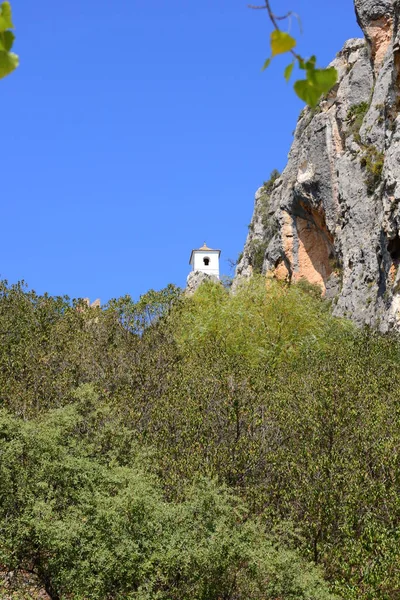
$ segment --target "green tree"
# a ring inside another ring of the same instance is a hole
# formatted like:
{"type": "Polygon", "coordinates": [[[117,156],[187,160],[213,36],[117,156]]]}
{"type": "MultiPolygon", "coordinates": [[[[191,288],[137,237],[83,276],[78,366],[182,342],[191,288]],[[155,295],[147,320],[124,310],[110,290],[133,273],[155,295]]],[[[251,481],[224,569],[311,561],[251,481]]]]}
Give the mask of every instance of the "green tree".
{"type": "MultiPolygon", "coordinates": [[[[350,322],[332,317],[329,304],[305,284],[285,285],[258,276],[230,295],[221,285],[203,284],[192,297],[175,295],[174,289],[150,293],[140,304],[124,298],[93,310],[79,301],[36,294],[21,284],[0,283],[0,403],[4,407],[0,443],[0,540],[3,565],[29,567],[36,556],[35,571],[67,592],[90,599],[89,588],[74,588],[67,575],[80,565],[73,581],[95,585],[89,573],[99,573],[102,555],[113,565],[112,544],[102,540],[110,521],[103,527],[100,516],[107,506],[116,528],[110,540],[125,539],[126,522],[115,515],[126,508],[130,480],[138,488],[155,485],[148,498],[164,517],[190,514],[189,505],[203,486],[193,481],[215,481],[245,507],[239,531],[246,519],[262,532],[262,540],[318,563],[339,595],[350,600],[395,600],[400,585],[398,544],[400,524],[398,448],[400,444],[399,411],[400,346],[398,337],[356,329],[350,322]],[[264,538],[264,530],[284,532],[287,521],[292,532],[281,547],[282,534],[264,538]],[[87,554],[79,556],[78,535],[87,554]],[[69,568],[62,574],[62,560],[69,568]]],[[[186,593],[191,571],[199,573],[201,558],[192,542],[182,516],[182,529],[174,530],[192,558],[187,566],[180,554],[170,571],[161,559],[172,543],[167,525],[163,546],[157,547],[157,536],[148,540],[152,554],[140,557],[158,574],[153,581],[158,594],[186,593]]],[[[112,590],[107,575],[99,575],[99,587],[112,590]]],[[[250,557],[239,579],[248,586],[250,557]]],[[[221,569],[221,581],[230,581],[230,570],[221,569]]],[[[210,555],[205,553],[206,570],[212,571],[210,555]]],[[[252,588],[242,587],[251,599],[252,588]]]]}
{"type": "MultiPolygon", "coordinates": [[[[301,558],[297,552],[284,548],[277,539],[267,534],[261,521],[248,518],[248,509],[223,486],[202,477],[188,487],[182,502],[165,502],[157,476],[152,474],[145,453],[131,440],[130,466],[124,466],[116,453],[112,462],[108,453],[96,452],[96,446],[104,434],[104,412],[107,408],[93,405],[93,391],[87,386],[78,393],[80,404],[49,412],[46,417],[28,423],[11,417],[4,411],[0,413],[0,561],[10,568],[29,568],[38,575],[52,599],[101,600],[113,599],[172,600],[193,600],[275,599],[334,600],[318,570],[301,558]],[[90,420],[96,424],[89,435],[84,423],[90,420]]],[[[121,432],[127,429],[119,422],[121,432]]]]}

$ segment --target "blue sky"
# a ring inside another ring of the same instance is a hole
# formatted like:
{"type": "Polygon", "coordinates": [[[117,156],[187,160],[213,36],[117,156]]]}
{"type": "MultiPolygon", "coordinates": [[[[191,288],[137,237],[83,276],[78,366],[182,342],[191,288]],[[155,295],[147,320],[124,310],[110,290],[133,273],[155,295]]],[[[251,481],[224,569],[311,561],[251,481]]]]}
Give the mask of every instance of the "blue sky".
{"type": "MultiPolygon", "coordinates": [[[[191,249],[206,244],[222,249],[221,272],[229,273],[228,258],[235,259],[243,246],[252,212],[254,192],[274,169],[284,168],[301,104],[281,74],[288,61],[280,57],[264,74],[259,70],[269,53],[270,26],[264,11],[248,10],[245,0],[117,0],[112,3],[103,0],[74,2],[11,0],[17,37],[14,48],[22,62],[17,72],[0,81],[2,105],[2,222],[0,242],[0,276],[14,282],[23,278],[35,291],[106,300],[129,292],[134,298],[151,288],[160,289],[170,282],[184,287],[191,249]]],[[[301,37],[294,22],[291,30],[299,39],[299,51],[306,56],[316,52],[321,67],[330,62],[348,37],[360,36],[351,0],[324,2],[313,0],[275,0],[272,4],[280,13],[292,9],[301,16],[304,31],[301,37]]]]}

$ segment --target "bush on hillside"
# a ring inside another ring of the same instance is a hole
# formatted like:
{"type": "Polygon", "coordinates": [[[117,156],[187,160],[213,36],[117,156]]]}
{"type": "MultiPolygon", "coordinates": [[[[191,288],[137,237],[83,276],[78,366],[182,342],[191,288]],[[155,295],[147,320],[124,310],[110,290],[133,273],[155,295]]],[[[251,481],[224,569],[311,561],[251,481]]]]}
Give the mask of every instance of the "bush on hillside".
{"type": "MultiPolygon", "coordinates": [[[[400,586],[398,541],[400,522],[398,495],[400,472],[398,463],[400,380],[400,347],[397,336],[381,336],[369,330],[358,330],[348,321],[332,318],[328,303],[303,291],[303,285],[286,286],[255,277],[231,296],[220,286],[204,285],[190,298],[173,299],[170,292],[150,294],[141,305],[125,298],[101,309],[78,308],[68,300],[36,295],[22,287],[2,285],[0,292],[0,331],[4,333],[0,354],[0,404],[17,417],[6,426],[20,432],[7,442],[6,457],[21,445],[21,430],[28,432],[43,461],[47,454],[52,465],[65,464],[74,486],[65,488],[66,499],[72,494],[75,512],[81,491],[94,515],[100,509],[95,498],[123,498],[123,490],[128,488],[131,471],[138,482],[138,464],[144,472],[145,484],[150,486],[147,467],[156,476],[155,487],[167,510],[188,505],[188,489],[195,478],[217,479],[245,502],[251,520],[259,518],[269,531],[289,520],[301,534],[292,544],[307,558],[320,564],[339,594],[351,600],[394,600],[400,586]],[[53,451],[39,444],[39,433],[54,438],[53,451]],[[66,419],[75,410],[71,428],[59,428],[58,419],[66,419]],[[138,448],[152,448],[138,462],[138,448]],[[117,477],[118,491],[109,482],[117,477]],[[144,310],[149,318],[140,318],[144,310]]],[[[2,518],[8,563],[28,561],[24,548],[41,559],[56,560],[49,548],[39,552],[37,528],[31,528],[31,516],[19,520],[26,501],[32,502],[26,516],[38,499],[48,508],[56,505],[55,492],[64,494],[63,480],[51,485],[49,473],[37,488],[30,463],[33,449],[23,451],[6,472],[2,455],[2,503],[7,509],[2,518]]],[[[47,525],[69,522],[70,513],[65,509],[47,525]]],[[[63,474],[63,469],[45,467],[40,461],[37,472],[63,474]]]]}
{"type": "MultiPolygon", "coordinates": [[[[3,410],[0,415],[0,561],[11,569],[28,568],[37,574],[52,598],[105,600],[110,599],[174,600],[199,599],[273,599],[280,597],[289,599],[328,600],[333,598],[317,569],[307,563],[295,552],[282,547],[266,533],[262,522],[247,518],[247,508],[224,487],[204,478],[189,486],[182,502],[165,502],[159,481],[151,472],[146,457],[138,451],[135,442],[131,444],[131,466],[123,466],[117,454],[111,462],[107,454],[94,452],[96,445],[103,440],[106,426],[100,425],[108,409],[101,408],[102,417],[69,407],[50,412],[45,418],[26,423],[11,417],[3,410]],[[97,421],[97,426],[90,440],[87,436],[87,423],[97,421]]],[[[87,388],[82,396],[92,395],[87,388]]]]}

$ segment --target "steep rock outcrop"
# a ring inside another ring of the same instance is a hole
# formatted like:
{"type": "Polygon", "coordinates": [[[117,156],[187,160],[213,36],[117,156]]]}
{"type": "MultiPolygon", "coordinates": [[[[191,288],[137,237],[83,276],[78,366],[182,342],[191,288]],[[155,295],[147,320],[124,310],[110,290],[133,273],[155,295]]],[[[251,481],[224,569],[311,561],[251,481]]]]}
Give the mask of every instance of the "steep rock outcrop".
{"type": "Polygon", "coordinates": [[[259,189],[256,194],[255,210],[242,257],[237,267],[234,285],[257,270],[278,278],[293,281],[304,278],[320,286],[324,294],[334,299],[334,314],[350,317],[359,323],[367,323],[385,330],[400,327],[400,142],[400,3],[396,0],[355,0],[356,16],[366,38],[348,40],[332,64],[338,71],[339,79],[337,85],[320,103],[316,110],[305,108],[300,115],[285,171],[270,185],[259,189]]]}
{"type": "Polygon", "coordinates": [[[201,271],[193,271],[188,274],[187,280],[187,285],[185,290],[185,294],[189,296],[193,294],[197,289],[202,284],[207,281],[216,283],[220,283],[218,277],[206,273],[201,271]]]}

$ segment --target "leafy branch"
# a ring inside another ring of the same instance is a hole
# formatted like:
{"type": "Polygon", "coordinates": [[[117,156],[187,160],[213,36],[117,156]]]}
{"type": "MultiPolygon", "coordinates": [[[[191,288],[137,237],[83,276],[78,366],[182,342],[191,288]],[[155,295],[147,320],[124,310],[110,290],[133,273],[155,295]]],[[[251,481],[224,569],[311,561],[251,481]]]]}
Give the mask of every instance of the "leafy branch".
{"type": "Polygon", "coordinates": [[[19,57],[11,51],[15,38],[13,31],[14,27],[12,20],[11,7],[9,2],[5,0],[0,6],[0,79],[6,76],[16,69],[19,63],[19,57]]]}
{"type": "Polygon", "coordinates": [[[296,40],[289,34],[281,30],[279,22],[288,20],[295,14],[291,11],[282,16],[276,15],[273,11],[269,0],[265,0],[265,5],[259,6],[249,5],[249,8],[256,10],[267,10],[269,18],[273,26],[273,30],[270,35],[271,56],[267,58],[262,68],[263,71],[268,67],[275,56],[288,53],[292,55],[292,61],[287,66],[284,71],[284,77],[288,83],[290,79],[296,62],[299,68],[305,72],[305,79],[300,79],[294,82],[294,90],[298,97],[306,102],[309,106],[314,107],[318,104],[322,94],[328,93],[337,81],[337,72],[334,67],[330,67],[323,69],[316,68],[316,57],[314,56],[306,60],[294,50],[297,44],[296,40]]]}

